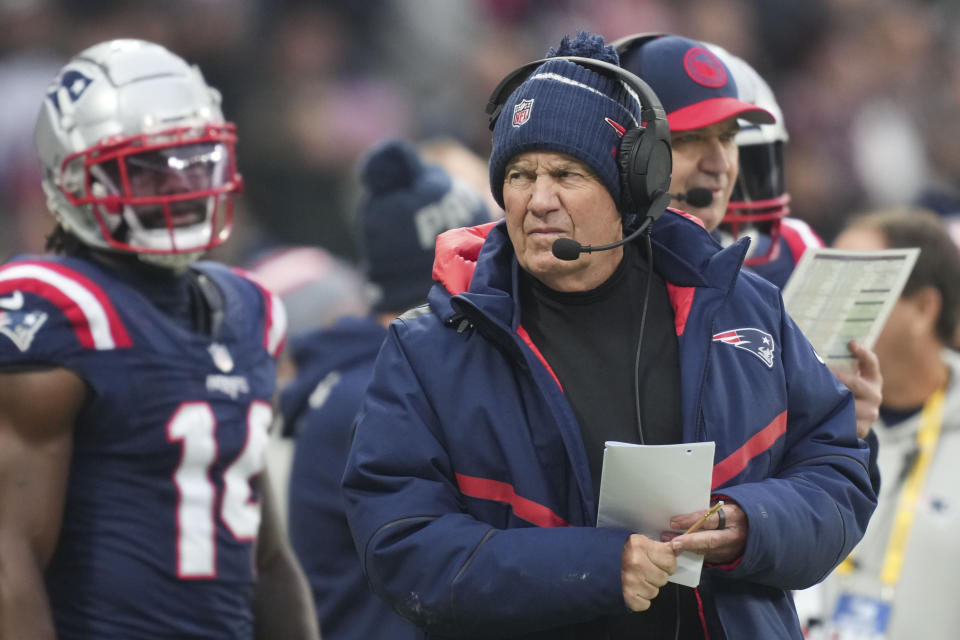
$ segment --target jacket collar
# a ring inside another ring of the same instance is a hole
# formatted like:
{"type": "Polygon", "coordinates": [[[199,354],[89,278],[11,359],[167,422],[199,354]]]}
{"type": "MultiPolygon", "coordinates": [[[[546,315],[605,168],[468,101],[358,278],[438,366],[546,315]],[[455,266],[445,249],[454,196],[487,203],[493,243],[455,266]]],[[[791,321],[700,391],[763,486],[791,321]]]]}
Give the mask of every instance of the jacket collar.
{"type": "MultiPolygon", "coordinates": [[[[433,276],[436,283],[430,293],[429,302],[441,320],[447,321],[457,315],[463,302],[480,309],[512,329],[516,329],[515,301],[512,296],[516,288],[518,266],[504,220],[475,227],[456,229],[441,234],[437,240],[433,276]],[[451,296],[458,298],[461,302],[451,302],[451,296]]],[[[749,238],[743,238],[725,249],[705,230],[697,219],[669,208],[653,225],[654,266],[657,271],[668,282],[679,287],[708,287],[725,291],[733,286],[749,245],[749,238]]]]}
{"type": "Polygon", "coordinates": [[[749,238],[744,237],[729,247],[723,248],[711,234],[705,230],[701,222],[688,214],[670,208],[653,224],[654,266],[665,280],[678,286],[706,287],[727,290],[733,286],[749,245],[749,238]]]}

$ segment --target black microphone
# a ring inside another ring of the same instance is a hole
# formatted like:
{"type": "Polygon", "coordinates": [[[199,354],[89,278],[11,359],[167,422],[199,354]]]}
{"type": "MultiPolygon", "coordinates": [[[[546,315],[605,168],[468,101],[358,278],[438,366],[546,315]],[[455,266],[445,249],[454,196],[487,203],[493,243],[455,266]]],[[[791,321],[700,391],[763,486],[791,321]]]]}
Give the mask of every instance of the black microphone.
{"type": "Polygon", "coordinates": [[[692,188],[685,193],[669,194],[671,199],[689,203],[691,206],[699,208],[709,206],[713,200],[713,196],[712,191],[706,188],[692,188]]]}
{"type": "Polygon", "coordinates": [[[630,242],[645,231],[653,221],[652,217],[647,216],[636,230],[621,240],[611,243],[597,246],[587,245],[583,245],[570,238],[560,238],[555,241],[552,246],[552,252],[555,257],[561,260],[570,261],[578,259],[581,253],[591,253],[597,251],[603,251],[615,248],[630,242]]]}

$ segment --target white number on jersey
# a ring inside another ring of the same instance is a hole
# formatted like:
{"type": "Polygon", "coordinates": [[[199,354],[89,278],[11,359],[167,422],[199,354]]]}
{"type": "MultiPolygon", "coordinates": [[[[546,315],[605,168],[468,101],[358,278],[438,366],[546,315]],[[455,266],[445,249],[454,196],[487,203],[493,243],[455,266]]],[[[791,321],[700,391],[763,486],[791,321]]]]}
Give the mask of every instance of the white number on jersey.
{"type": "MultiPolygon", "coordinates": [[[[182,443],[182,457],[173,477],[179,493],[177,512],[177,548],[178,576],[183,579],[209,578],[216,576],[216,525],[214,520],[216,489],[209,476],[210,469],[218,454],[216,439],[217,422],[211,407],[207,402],[183,403],[167,425],[168,441],[182,443]]],[[[248,409],[246,445],[239,455],[224,473],[220,517],[227,528],[238,540],[251,540],[256,537],[260,521],[260,504],[251,499],[250,479],[260,473],[264,467],[269,425],[272,419],[272,408],[266,403],[256,399],[248,409]]]]}

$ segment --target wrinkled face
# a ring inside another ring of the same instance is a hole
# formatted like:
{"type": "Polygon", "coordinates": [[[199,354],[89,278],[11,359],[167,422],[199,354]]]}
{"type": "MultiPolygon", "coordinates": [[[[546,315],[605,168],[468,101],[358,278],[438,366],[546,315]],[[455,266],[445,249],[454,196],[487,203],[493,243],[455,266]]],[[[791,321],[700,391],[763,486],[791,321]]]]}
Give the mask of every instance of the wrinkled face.
{"type": "Polygon", "coordinates": [[[583,245],[597,245],[616,241],[622,238],[622,221],[614,200],[604,185],[584,163],[564,154],[548,151],[533,151],[517,155],[506,166],[503,191],[507,230],[520,266],[549,287],[559,291],[585,291],[597,287],[613,274],[623,255],[622,248],[582,255],[575,261],[562,261],[552,254],[552,244],[559,238],[570,238],[583,245]]]}
{"type": "Polygon", "coordinates": [[[707,230],[713,231],[723,219],[736,182],[739,155],[735,139],[739,127],[735,116],[713,125],[695,130],[671,132],[671,141],[673,156],[673,168],[670,193],[684,193],[693,188],[707,188],[713,193],[713,201],[707,207],[694,207],[685,202],[677,206],[702,220],[707,230]]]}

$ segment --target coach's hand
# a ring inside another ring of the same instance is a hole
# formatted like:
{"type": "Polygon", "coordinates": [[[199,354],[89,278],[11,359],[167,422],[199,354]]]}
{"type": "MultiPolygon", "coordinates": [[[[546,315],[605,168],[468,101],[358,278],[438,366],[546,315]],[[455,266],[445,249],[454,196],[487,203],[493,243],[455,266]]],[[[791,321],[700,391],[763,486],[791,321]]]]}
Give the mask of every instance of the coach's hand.
{"type": "MultiPolygon", "coordinates": [[[[664,532],[662,539],[669,542],[676,554],[687,551],[703,554],[706,562],[717,564],[729,563],[741,556],[745,548],[748,529],[748,519],[742,509],[735,503],[724,500],[722,523],[719,514],[712,515],[700,529],[690,534],[682,534],[674,532],[664,532]]],[[[707,510],[701,511],[675,516],[670,520],[670,527],[677,531],[684,531],[697,521],[707,510]]]]}
{"type": "Polygon", "coordinates": [[[656,541],[639,534],[631,534],[625,543],[622,554],[621,573],[622,587],[624,600],[628,608],[633,611],[643,611],[649,608],[653,599],[658,595],[660,587],[666,584],[670,576],[675,572],[677,564],[676,556],[669,544],[656,541]]]}

